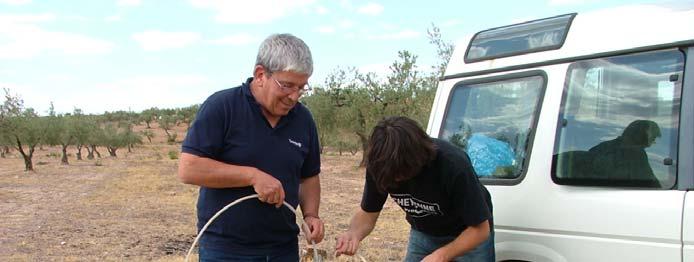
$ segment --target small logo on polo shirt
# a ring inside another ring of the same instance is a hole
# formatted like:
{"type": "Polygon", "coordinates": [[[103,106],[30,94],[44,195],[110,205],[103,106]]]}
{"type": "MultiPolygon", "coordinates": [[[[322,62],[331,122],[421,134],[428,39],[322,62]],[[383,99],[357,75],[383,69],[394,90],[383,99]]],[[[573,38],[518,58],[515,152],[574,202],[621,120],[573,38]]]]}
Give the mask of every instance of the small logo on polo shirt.
{"type": "Polygon", "coordinates": [[[302,147],[302,144],[299,142],[293,141],[292,139],[288,139],[289,142],[294,145],[300,148],[302,147]]]}

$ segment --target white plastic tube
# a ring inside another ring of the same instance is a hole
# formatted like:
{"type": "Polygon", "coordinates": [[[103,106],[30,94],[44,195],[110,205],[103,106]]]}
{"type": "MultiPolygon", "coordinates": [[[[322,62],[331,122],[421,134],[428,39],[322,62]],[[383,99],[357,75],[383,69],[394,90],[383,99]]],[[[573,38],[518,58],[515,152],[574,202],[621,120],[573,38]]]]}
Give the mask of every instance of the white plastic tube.
{"type": "MultiPolygon", "coordinates": [[[[243,201],[254,198],[258,198],[258,194],[255,194],[247,196],[238,199],[227,205],[220,210],[213,216],[207,222],[200,231],[189,249],[185,258],[185,262],[188,262],[191,254],[195,246],[205,231],[208,227],[215,219],[229,208],[243,201]]],[[[307,229],[310,229],[302,219],[301,229],[305,235],[309,235],[307,229]]],[[[290,205],[286,201],[282,204],[290,209],[296,216],[297,211],[290,205]]],[[[314,254],[314,261],[322,261],[320,257],[315,251],[314,254]]],[[[315,243],[311,242],[310,247],[314,249],[315,243]]]]}

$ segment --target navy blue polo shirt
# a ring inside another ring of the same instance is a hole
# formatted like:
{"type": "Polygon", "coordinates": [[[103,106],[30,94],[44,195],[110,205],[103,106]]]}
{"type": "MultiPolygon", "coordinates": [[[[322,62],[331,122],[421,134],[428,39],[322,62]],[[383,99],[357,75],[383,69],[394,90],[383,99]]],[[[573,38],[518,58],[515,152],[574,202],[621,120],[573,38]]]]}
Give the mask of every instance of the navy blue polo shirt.
{"type": "MultiPolygon", "coordinates": [[[[319,145],[316,125],[308,109],[299,103],[272,128],[261,112],[261,107],[250,92],[251,77],[241,86],[220,91],[213,94],[201,105],[196,118],[189,130],[182,146],[183,152],[235,165],[255,167],[275,177],[282,183],[285,193],[285,201],[296,208],[299,203],[299,187],[301,179],[317,175],[320,171],[319,145]]],[[[261,202],[257,199],[249,199],[230,208],[217,218],[208,228],[200,241],[200,245],[206,248],[222,250],[245,255],[268,254],[278,254],[298,247],[297,235],[299,231],[294,214],[284,206],[280,208],[261,202]]],[[[249,187],[220,189],[201,187],[197,204],[198,232],[215,213],[228,204],[238,199],[255,193],[253,188],[249,187]]]]}

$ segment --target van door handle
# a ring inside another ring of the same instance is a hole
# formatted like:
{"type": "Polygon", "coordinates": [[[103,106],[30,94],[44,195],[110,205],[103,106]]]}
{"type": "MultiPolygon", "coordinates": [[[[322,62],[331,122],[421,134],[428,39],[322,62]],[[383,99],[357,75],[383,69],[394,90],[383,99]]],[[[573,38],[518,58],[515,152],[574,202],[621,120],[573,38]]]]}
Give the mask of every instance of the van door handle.
{"type": "Polygon", "coordinates": [[[673,165],[673,159],[671,158],[666,158],[663,160],[663,164],[669,166],[673,165]]]}

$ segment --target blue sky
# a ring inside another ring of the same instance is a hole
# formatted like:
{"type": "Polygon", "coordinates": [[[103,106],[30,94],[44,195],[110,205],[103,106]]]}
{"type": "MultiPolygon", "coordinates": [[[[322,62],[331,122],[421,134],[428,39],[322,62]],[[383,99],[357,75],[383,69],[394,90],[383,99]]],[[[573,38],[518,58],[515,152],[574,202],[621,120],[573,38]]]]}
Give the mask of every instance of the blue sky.
{"type": "Polygon", "coordinates": [[[435,47],[428,43],[426,32],[433,23],[440,28],[444,39],[453,42],[465,36],[487,28],[562,14],[635,3],[658,3],[664,1],[616,0],[436,1],[276,0],[225,1],[219,0],[86,0],[78,1],[0,0],[0,88],[7,88],[24,99],[25,105],[45,114],[52,100],[58,112],[71,112],[75,107],[89,113],[120,110],[140,111],[151,107],[170,108],[202,103],[206,97],[218,90],[236,86],[251,75],[259,42],[272,33],[291,33],[303,39],[311,47],[314,59],[314,74],[310,81],[313,85],[321,85],[326,75],[338,68],[356,67],[363,72],[375,72],[382,75],[396,58],[398,50],[407,50],[417,55],[420,69],[428,69],[436,60],[435,47]]]}

